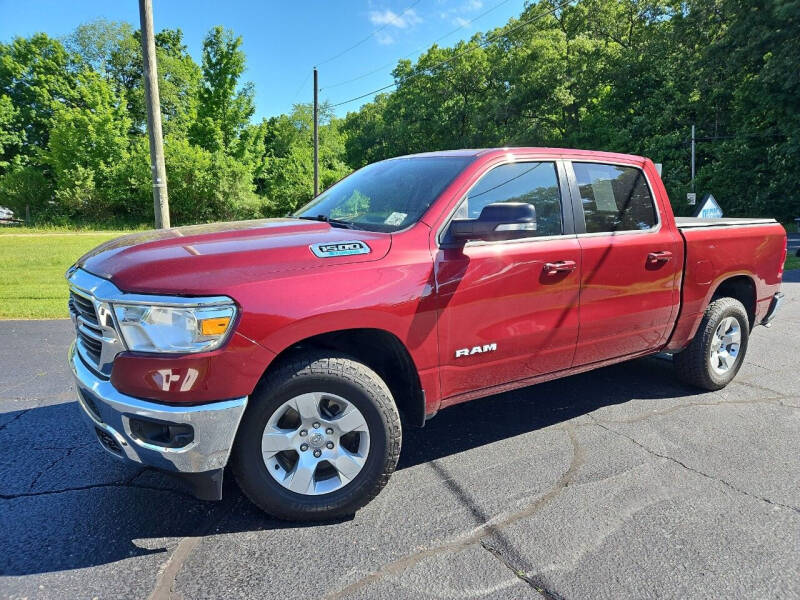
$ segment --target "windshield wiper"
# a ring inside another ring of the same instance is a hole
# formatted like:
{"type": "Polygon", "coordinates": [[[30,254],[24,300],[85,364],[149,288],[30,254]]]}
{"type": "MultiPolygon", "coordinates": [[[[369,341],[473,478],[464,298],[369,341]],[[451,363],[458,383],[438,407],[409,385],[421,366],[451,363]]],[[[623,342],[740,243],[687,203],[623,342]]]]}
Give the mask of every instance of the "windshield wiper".
{"type": "Polygon", "coordinates": [[[330,225],[342,228],[351,229],[355,229],[354,223],[344,220],[332,218],[324,215],[319,215],[315,216],[297,216],[296,218],[300,219],[317,221],[329,223],[330,225]]]}

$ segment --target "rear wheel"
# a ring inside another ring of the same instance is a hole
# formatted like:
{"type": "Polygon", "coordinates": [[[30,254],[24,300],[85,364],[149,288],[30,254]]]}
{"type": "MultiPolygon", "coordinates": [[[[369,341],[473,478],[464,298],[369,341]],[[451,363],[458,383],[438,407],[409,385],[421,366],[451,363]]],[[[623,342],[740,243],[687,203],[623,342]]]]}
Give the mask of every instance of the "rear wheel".
{"type": "Polygon", "coordinates": [[[322,520],[336,518],[351,514],[375,497],[387,482],[397,463],[401,442],[399,415],[388,388],[376,373],[363,364],[347,356],[327,352],[308,355],[288,362],[265,379],[254,393],[238,434],[231,461],[234,474],[243,492],[259,507],[276,517],[292,520],[322,520]]]}
{"type": "Polygon", "coordinates": [[[738,300],[731,298],[720,298],[710,303],[694,338],[687,348],[674,355],[674,363],[678,377],[686,383],[708,390],[717,390],[723,388],[734,378],[742,364],[747,349],[749,334],[749,320],[745,308],[738,300]]]}

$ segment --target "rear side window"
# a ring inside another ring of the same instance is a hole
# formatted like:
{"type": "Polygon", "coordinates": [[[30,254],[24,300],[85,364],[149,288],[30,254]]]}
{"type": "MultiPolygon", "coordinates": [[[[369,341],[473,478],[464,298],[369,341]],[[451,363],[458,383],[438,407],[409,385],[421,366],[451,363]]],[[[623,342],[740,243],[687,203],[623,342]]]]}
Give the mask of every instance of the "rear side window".
{"type": "Polygon", "coordinates": [[[646,230],[654,227],[657,221],[654,201],[643,172],[638,168],[604,164],[573,162],[573,167],[579,188],[585,219],[587,233],[608,232],[635,230],[646,230]]]}
{"type": "Polygon", "coordinates": [[[526,202],[535,206],[537,218],[537,231],[531,232],[531,236],[541,236],[558,235],[562,234],[561,199],[555,162],[521,162],[501,165],[492,169],[483,176],[469,192],[455,215],[457,219],[476,219],[487,204],[502,202],[526,202]]]}

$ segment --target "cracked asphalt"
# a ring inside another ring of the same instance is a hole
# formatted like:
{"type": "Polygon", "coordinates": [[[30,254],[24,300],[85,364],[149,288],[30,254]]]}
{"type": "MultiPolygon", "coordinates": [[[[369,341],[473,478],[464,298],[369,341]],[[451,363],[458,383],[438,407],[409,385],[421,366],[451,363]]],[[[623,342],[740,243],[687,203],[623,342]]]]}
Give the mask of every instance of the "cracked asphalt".
{"type": "Polygon", "coordinates": [[[800,270],[785,274],[786,303],[772,328],[756,328],[742,371],[730,386],[716,393],[699,392],[675,381],[668,359],[647,358],[449,408],[420,430],[407,430],[399,469],[379,497],[349,521],[308,526],[275,522],[252,507],[228,477],[222,503],[205,503],[189,497],[179,483],[158,472],[118,462],[103,451],[80,422],[64,354],[73,334],[68,321],[0,321],[0,598],[281,598],[298,595],[309,598],[684,598],[689,597],[800,598],[800,374],[796,333],[800,330],[800,270]]]}

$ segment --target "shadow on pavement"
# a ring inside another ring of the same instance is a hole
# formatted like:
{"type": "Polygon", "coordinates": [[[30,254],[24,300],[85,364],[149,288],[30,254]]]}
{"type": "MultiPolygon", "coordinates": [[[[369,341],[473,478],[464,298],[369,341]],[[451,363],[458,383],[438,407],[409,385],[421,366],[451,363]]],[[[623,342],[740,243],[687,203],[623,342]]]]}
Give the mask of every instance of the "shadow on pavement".
{"type": "MultiPolygon", "coordinates": [[[[134,557],[167,552],[173,538],[304,526],[273,521],[246,501],[227,472],[222,503],[199,502],[186,494],[176,480],[158,472],[122,465],[86,439],[88,435],[73,402],[6,414],[0,427],[0,454],[4,456],[0,477],[4,482],[0,504],[0,543],[3,549],[1,575],[22,575],[90,567],[134,557]],[[34,487],[32,471],[44,468],[36,454],[26,458],[26,447],[40,448],[41,436],[57,436],[72,442],[73,450],[53,448],[52,468],[64,470],[56,485],[34,487]]],[[[423,429],[406,429],[399,470],[560,423],[603,407],[636,399],[653,402],[697,393],[674,380],[671,363],[657,358],[647,358],[463,404],[444,410],[423,429]]]]}

